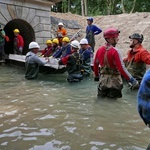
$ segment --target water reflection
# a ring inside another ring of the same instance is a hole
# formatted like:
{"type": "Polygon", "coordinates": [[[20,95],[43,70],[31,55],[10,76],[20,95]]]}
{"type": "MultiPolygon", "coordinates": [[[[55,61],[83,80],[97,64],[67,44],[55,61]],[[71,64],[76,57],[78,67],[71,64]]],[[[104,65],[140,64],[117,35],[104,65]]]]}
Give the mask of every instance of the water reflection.
{"type": "Polygon", "coordinates": [[[142,150],[146,149],[150,139],[149,133],[149,129],[145,127],[136,110],[136,92],[131,92],[124,89],[124,94],[123,98],[117,100],[103,99],[97,99],[96,92],[98,82],[94,82],[92,78],[84,80],[80,83],[70,84],[65,81],[66,76],[65,74],[57,75],[45,75],[47,76],[40,75],[38,80],[28,81],[24,79],[24,70],[4,66],[0,66],[1,73],[0,80],[0,120],[1,118],[0,127],[0,149],[13,150],[19,149],[28,150],[142,150]]]}

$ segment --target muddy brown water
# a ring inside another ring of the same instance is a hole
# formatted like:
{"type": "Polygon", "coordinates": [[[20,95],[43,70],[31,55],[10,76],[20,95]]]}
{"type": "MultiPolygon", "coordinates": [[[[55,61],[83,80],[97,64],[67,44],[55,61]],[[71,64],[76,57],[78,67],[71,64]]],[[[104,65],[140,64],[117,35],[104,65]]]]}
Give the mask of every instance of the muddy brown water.
{"type": "Polygon", "coordinates": [[[97,99],[96,95],[98,83],[93,81],[93,78],[88,78],[79,83],[69,84],[66,80],[66,74],[52,75],[39,75],[38,80],[29,81],[24,78],[24,70],[19,69],[8,66],[0,66],[0,150],[145,150],[150,140],[150,129],[145,126],[138,114],[137,109],[136,91],[132,92],[124,88],[123,93],[123,97],[117,100],[97,99]]]}

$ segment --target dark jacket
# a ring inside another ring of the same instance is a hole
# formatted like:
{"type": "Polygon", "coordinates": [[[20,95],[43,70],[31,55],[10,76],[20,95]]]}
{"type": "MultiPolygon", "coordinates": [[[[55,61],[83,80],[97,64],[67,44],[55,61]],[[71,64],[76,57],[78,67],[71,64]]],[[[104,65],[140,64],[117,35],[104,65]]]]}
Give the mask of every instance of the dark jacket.
{"type": "Polygon", "coordinates": [[[56,58],[61,58],[65,57],[70,54],[71,54],[71,48],[70,44],[67,45],[62,47],[60,50],[56,51],[54,55],[52,56],[56,58]]]}
{"type": "Polygon", "coordinates": [[[30,53],[29,51],[26,55],[25,64],[25,70],[26,68],[25,73],[25,78],[28,79],[36,79],[38,77],[39,67],[41,65],[43,65],[47,63],[42,61],[41,61],[37,55],[30,51],[30,53]]]}
{"type": "Polygon", "coordinates": [[[59,62],[60,65],[68,65],[66,66],[67,68],[68,74],[79,73],[81,73],[82,65],[82,60],[81,55],[77,52],[73,51],[75,52],[72,52],[72,54],[68,55],[67,56],[62,58],[59,62]]]}
{"type": "Polygon", "coordinates": [[[84,75],[90,75],[91,71],[91,59],[94,59],[90,57],[93,57],[93,52],[91,47],[89,46],[88,48],[84,50],[80,49],[79,53],[82,55],[83,61],[83,66],[82,64],[84,71],[84,75]]]}

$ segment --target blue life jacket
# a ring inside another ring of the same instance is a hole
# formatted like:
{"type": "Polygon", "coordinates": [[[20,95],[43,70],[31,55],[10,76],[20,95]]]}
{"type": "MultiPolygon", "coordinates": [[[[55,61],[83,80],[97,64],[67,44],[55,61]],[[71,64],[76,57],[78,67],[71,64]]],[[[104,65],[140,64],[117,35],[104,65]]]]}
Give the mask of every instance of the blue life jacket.
{"type": "Polygon", "coordinates": [[[146,125],[148,125],[146,124],[150,125],[150,69],[146,71],[145,75],[144,75],[142,80],[141,83],[138,93],[138,111],[140,115],[140,116],[143,120],[146,125]]]}

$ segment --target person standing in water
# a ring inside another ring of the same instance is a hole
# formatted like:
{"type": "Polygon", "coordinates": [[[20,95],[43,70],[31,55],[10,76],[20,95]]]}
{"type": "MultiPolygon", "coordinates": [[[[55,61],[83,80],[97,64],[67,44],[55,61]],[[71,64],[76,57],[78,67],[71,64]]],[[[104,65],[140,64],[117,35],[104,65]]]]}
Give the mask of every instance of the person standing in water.
{"type": "Polygon", "coordinates": [[[40,65],[44,65],[48,62],[48,58],[47,60],[43,62],[44,61],[40,61],[42,60],[36,55],[39,51],[40,46],[39,46],[37,42],[31,42],[29,45],[29,49],[30,51],[26,54],[25,63],[25,78],[29,80],[34,79],[36,79],[38,77],[39,67],[40,65]]]}
{"type": "Polygon", "coordinates": [[[127,70],[124,65],[121,55],[118,49],[115,47],[118,42],[119,38],[119,33],[121,32],[114,28],[109,28],[105,30],[103,36],[106,41],[105,45],[102,46],[97,50],[94,62],[94,72],[95,76],[94,80],[98,82],[100,77],[100,81],[98,87],[98,96],[100,97],[117,98],[121,98],[122,96],[123,83],[121,75],[128,81],[131,83],[132,87],[133,88],[137,86],[139,86],[138,81],[134,78],[132,76],[127,70]],[[100,66],[100,70],[99,68],[100,66]],[[100,75],[99,73],[100,71],[100,75]]]}

